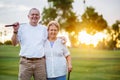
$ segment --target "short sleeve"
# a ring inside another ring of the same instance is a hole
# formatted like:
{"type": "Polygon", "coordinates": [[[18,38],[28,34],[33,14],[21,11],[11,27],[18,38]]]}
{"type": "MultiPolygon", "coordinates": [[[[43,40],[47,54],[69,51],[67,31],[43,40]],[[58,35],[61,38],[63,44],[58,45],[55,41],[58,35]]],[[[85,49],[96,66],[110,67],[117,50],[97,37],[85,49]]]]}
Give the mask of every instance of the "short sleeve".
{"type": "Polygon", "coordinates": [[[20,25],[19,30],[18,28],[18,33],[17,36],[18,34],[17,38],[19,42],[21,41],[22,29],[25,24],[24,25],[20,25]]]}

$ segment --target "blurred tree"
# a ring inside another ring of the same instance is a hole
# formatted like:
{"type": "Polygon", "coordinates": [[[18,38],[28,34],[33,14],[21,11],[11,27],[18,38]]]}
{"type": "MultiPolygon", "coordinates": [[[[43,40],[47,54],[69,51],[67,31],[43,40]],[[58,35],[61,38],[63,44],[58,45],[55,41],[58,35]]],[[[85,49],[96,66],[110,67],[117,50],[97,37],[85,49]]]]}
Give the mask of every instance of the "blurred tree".
{"type": "Polygon", "coordinates": [[[52,20],[54,20],[56,17],[57,16],[56,9],[55,9],[50,6],[49,8],[44,8],[43,10],[42,17],[42,21],[39,23],[42,23],[46,25],[52,20]]]}
{"type": "Polygon", "coordinates": [[[120,21],[118,19],[112,26],[113,31],[113,35],[115,35],[114,38],[116,40],[120,40],[120,21]]]}
{"type": "Polygon", "coordinates": [[[99,15],[96,11],[95,13],[95,9],[92,7],[87,7],[84,14],[82,16],[82,23],[81,21],[82,25],[81,25],[87,32],[87,33],[91,34],[95,34],[96,32],[104,30],[106,27],[107,29],[107,23],[105,19],[104,19],[102,15],[99,15]]]}
{"type": "Polygon", "coordinates": [[[12,45],[12,44],[11,40],[8,40],[3,43],[6,45],[12,45]]]}
{"type": "Polygon", "coordinates": [[[48,0],[49,7],[45,8],[44,9],[42,15],[42,19],[41,23],[45,24],[46,26],[48,23],[49,22],[52,20],[55,20],[59,22],[61,27],[61,29],[65,29],[68,33],[69,31],[70,40],[72,44],[72,45],[76,45],[76,43],[78,40],[78,38],[76,36],[78,35],[79,29],[78,27],[79,23],[79,22],[76,15],[75,14],[72,9],[72,3],[75,1],[73,0],[48,0]],[[73,34],[71,36],[71,33],[75,33],[73,34]]]}
{"type": "Polygon", "coordinates": [[[118,20],[112,25],[112,29],[113,31],[111,35],[112,36],[112,40],[113,40],[115,44],[112,45],[115,45],[114,48],[117,48],[117,45],[120,45],[119,40],[120,42],[120,21],[118,20]]]}
{"type": "Polygon", "coordinates": [[[56,20],[60,22],[60,24],[62,24],[66,21],[68,16],[70,16],[70,14],[72,11],[72,4],[73,0],[48,0],[48,4],[49,6],[48,7],[43,9],[42,17],[42,21],[40,21],[44,24],[48,24],[48,22],[52,20],[56,20]]]}
{"type": "Polygon", "coordinates": [[[3,45],[2,41],[1,43],[0,41],[0,45],[3,45]]]}
{"type": "Polygon", "coordinates": [[[112,25],[113,26],[106,29],[109,35],[109,39],[108,37],[109,40],[105,40],[108,42],[106,42],[107,44],[107,48],[110,49],[115,49],[120,48],[120,21],[118,20],[112,25]]]}

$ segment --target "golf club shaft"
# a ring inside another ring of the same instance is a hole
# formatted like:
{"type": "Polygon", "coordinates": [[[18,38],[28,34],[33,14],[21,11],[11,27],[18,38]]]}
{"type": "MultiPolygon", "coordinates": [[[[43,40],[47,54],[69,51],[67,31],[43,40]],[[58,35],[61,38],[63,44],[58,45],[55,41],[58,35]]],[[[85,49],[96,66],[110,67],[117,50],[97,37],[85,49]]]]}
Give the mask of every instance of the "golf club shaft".
{"type": "Polygon", "coordinates": [[[70,72],[68,72],[68,80],[70,80],[70,72]]]}

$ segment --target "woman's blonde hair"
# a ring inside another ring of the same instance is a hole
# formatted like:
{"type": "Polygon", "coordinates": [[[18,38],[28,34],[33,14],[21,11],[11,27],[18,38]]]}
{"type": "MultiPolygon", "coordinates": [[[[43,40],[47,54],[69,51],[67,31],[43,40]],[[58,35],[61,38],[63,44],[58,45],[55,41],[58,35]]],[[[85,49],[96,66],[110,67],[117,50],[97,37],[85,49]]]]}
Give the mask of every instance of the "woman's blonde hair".
{"type": "Polygon", "coordinates": [[[49,31],[49,27],[52,25],[55,25],[57,27],[58,31],[60,30],[60,26],[58,22],[56,21],[50,21],[47,26],[49,31]]]}

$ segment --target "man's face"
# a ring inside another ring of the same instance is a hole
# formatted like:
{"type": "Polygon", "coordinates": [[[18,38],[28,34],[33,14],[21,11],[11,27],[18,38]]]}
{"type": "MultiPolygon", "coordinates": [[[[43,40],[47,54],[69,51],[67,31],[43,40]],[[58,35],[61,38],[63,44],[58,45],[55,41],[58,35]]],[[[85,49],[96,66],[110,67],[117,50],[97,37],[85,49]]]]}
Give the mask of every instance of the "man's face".
{"type": "Polygon", "coordinates": [[[40,14],[38,10],[33,9],[33,10],[30,11],[28,17],[30,21],[30,23],[36,23],[37,24],[40,18],[40,14]]]}

